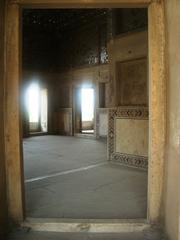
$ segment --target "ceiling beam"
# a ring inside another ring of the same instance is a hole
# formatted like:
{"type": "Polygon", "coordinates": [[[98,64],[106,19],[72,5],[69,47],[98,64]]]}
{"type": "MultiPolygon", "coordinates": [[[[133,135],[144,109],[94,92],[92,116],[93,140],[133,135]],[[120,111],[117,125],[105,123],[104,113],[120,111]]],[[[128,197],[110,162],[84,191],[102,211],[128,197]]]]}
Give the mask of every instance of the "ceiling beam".
{"type": "Polygon", "coordinates": [[[10,3],[16,3],[22,5],[23,7],[34,8],[111,8],[116,7],[114,8],[123,7],[146,7],[152,2],[157,1],[159,0],[9,0],[10,3]]]}

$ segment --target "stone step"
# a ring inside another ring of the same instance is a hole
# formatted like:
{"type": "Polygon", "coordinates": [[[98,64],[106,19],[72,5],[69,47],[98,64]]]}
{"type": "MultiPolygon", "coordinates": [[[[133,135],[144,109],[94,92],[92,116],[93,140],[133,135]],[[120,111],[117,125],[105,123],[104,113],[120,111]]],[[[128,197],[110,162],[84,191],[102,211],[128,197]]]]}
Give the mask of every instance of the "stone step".
{"type": "Polygon", "coordinates": [[[87,220],[55,219],[41,219],[29,218],[24,222],[22,223],[21,227],[10,234],[8,240],[55,240],[59,239],[66,240],[120,240],[164,240],[165,238],[160,228],[156,226],[151,226],[144,220],[95,220],[87,220]]]}

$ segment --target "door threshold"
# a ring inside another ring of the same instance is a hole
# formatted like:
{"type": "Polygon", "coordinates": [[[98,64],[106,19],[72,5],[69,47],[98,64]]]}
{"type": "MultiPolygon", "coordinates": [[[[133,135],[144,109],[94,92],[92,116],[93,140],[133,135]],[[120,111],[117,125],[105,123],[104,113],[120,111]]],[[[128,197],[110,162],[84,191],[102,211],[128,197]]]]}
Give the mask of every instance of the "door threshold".
{"type": "Polygon", "coordinates": [[[48,132],[43,132],[39,131],[41,132],[30,132],[29,136],[32,137],[37,136],[41,136],[48,135],[48,132]]]}
{"type": "Polygon", "coordinates": [[[149,229],[150,228],[150,224],[148,223],[146,219],[112,219],[73,219],[51,218],[27,218],[23,223],[22,221],[21,227],[30,229],[34,231],[53,232],[57,232],[76,233],[80,232],[99,233],[122,233],[137,232],[141,232],[149,229]]]}
{"type": "Polygon", "coordinates": [[[91,139],[95,139],[95,137],[96,139],[95,134],[89,134],[81,133],[77,133],[73,135],[76,137],[84,138],[91,139]]]}

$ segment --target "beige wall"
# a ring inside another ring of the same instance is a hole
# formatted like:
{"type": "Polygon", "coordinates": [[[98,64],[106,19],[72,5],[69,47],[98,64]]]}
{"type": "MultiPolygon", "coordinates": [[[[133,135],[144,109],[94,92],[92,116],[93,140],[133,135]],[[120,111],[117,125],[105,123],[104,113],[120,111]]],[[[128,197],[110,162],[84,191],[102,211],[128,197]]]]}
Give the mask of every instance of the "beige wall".
{"type": "Polygon", "coordinates": [[[166,173],[165,196],[165,220],[166,230],[171,240],[180,240],[180,21],[180,0],[166,0],[166,6],[167,25],[168,49],[168,56],[169,74],[167,83],[168,95],[167,124],[167,146],[166,148],[167,152],[166,173]]]}
{"type": "Polygon", "coordinates": [[[142,105],[147,106],[148,104],[148,80],[147,82],[148,77],[147,58],[145,57],[126,61],[118,61],[116,65],[117,71],[116,69],[117,79],[117,90],[119,94],[117,94],[117,104],[118,106],[123,105],[142,105]]]}

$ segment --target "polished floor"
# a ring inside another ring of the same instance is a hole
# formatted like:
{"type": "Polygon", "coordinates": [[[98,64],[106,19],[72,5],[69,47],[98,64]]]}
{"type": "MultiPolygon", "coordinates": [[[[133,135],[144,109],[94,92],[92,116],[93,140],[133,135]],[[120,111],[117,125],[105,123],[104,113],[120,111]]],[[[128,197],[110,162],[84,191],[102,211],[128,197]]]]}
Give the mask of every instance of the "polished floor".
{"type": "Polygon", "coordinates": [[[147,200],[147,172],[110,163],[106,159],[106,141],[102,140],[88,139],[75,137],[57,136],[39,136],[24,140],[24,159],[26,195],[26,209],[28,217],[49,218],[74,218],[85,219],[83,218],[99,219],[146,218],[147,200]]]}

